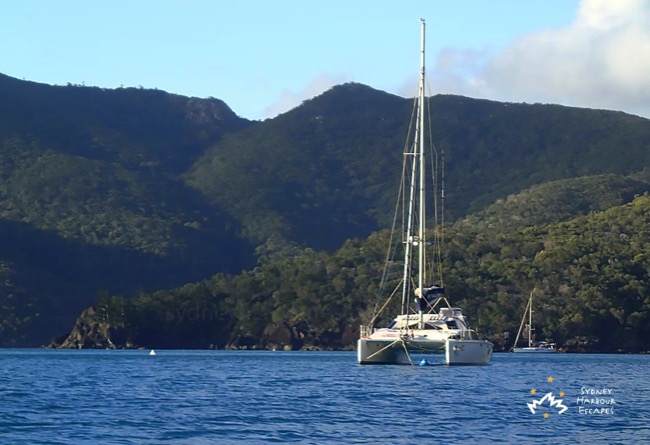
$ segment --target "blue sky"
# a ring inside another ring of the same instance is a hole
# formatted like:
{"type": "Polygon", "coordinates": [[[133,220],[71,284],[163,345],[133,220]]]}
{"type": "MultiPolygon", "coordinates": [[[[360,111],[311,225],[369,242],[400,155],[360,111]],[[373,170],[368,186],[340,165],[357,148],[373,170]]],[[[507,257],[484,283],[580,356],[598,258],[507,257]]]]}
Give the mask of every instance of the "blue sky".
{"type": "Polygon", "coordinates": [[[0,72],[17,78],[51,84],[82,84],[107,88],[128,87],[156,88],[181,95],[223,99],[238,115],[251,119],[271,118],[340,83],[354,81],[407,97],[414,97],[419,63],[419,18],[426,18],[428,78],[432,93],[452,93],[504,101],[552,103],[621,110],[650,117],[650,86],[646,79],[650,64],[650,2],[643,0],[358,0],[331,0],[324,2],[289,0],[56,0],[1,0],[0,5],[0,72]]]}

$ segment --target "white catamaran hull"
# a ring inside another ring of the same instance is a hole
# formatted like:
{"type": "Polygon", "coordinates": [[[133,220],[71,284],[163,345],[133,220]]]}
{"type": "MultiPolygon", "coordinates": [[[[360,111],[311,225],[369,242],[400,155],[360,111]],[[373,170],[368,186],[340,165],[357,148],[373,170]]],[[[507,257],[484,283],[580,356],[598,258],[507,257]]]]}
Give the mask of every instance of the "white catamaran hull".
{"type": "Polygon", "coordinates": [[[493,349],[493,344],[485,340],[461,339],[448,339],[445,346],[446,365],[488,365],[491,361],[493,349]]]}
{"type": "Polygon", "coordinates": [[[447,339],[442,346],[438,343],[434,344],[430,342],[423,344],[422,340],[412,339],[397,340],[360,338],[357,347],[358,363],[363,365],[374,364],[413,365],[409,352],[428,352],[445,351],[446,365],[485,365],[490,364],[493,350],[493,344],[485,340],[463,339],[447,339]]]}
{"type": "Polygon", "coordinates": [[[413,364],[402,341],[400,340],[379,340],[364,338],[358,340],[357,348],[358,364],[385,364],[408,365],[413,364]]]}

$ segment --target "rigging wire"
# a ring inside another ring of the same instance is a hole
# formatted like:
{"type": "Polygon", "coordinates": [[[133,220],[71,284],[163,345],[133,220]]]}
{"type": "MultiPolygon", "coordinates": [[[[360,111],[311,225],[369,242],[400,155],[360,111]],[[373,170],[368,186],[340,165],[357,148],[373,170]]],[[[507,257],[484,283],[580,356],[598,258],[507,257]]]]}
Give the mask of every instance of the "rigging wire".
{"type": "MultiPolygon", "coordinates": [[[[431,172],[434,203],[433,230],[433,246],[430,263],[433,277],[438,279],[438,283],[433,282],[430,284],[438,284],[444,288],[444,282],[442,266],[442,247],[444,244],[444,216],[445,198],[444,194],[445,190],[444,177],[444,148],[439,152],[437,147],[433,141],[433,128],[431,106],[432,96],[426,102],[427,108],[429,145],[431,152],[431,172]]],[[[427,85],[429,90],[431,88],[427,85]]]]}
{"type": "MultiPolygon", "coordinates": [[[[391,228],[386,257],[375,304],[373,310],[370,324],[372,325],[376,319],[383,311],[396,292],[396,288],[391,294],[379,310],[377,309],[382,299],[382,294],[386,284],[392,263],[391,258],[395,258],[395,255],[398,248],[398,243],[393,242],[397,223],[398,213],[401,214],[402,234],[403,235],[404,220],[405,216],[403,212],[400,212],[400,208],[404,208],[406,176],[408,174],[407,165],[407,158],[406,154],[409,146],[412,132],[413,124],[417,106],[417,98],[414,102],[406,138],[403,149],[403,161],[402,176],[397,197],[393,220],[391,228]],[[400,198],[403,202],[400,206],[400,198]]],[[[407,240],[402,239],[402,244],[407,240]]]]}
{"type": "MultiPolygon", "coordinates": [[[[434,203],[433,208],[433,247],[428,266],[432,273],[430,275],[435,282],[425,284],[437,284],[444,288],[444,282],[442,266],[442,248],[444,242],[445,208],[445,170],[444,147],[439,151],[433,140],[433,128],[431,108],[431,96],[425,99],[426,106],[428,135],[428,143],[431,156],[430,163],[434,203]]],[[[410,145],[415,142],[410,139],[413,134],[413,124],[417,117],[418,99],[414,98],[411,117],[403,150],[404,154],[403,161],[402,175],[392,224],[387,252],[376,300],[371,319],[373,324],[383,311],[396,293],[399,283],[379,309],[388,279],[392,263],[391,259],[395,256],[399,244],[394,241],[398,216],[400,212],[402,231],[402,245],[411,241],[404,238],[407,215],[401,209],[406,209],[406,183],[411,179],[408,165],[410,145]]],[[[410,306],[410,299],[403,303],[403,312],[410,306]]],[[[415,286],[410,278],[406,285],[409,290],[415,286]]],[[[422,104],[420,112],[424,112],[425,104],[422,104]]],[[[404,278],[399,282],[404,286],[404,278]]],[[[427,81],[427,90],[431,89],[427,81]]]]}

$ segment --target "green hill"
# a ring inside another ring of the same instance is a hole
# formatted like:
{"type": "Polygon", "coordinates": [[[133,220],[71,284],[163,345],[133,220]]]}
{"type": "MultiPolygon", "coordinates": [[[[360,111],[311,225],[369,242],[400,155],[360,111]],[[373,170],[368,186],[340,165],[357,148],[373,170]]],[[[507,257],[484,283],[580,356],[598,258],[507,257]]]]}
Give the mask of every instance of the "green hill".
{"type": "MultiPolygon", "coordinates": [[[[220,100],[189,98],[154,90],[128,88],[112,90],[74,86],[51,86],[0,76],[0,270],[5,280],[0,289],[0,345],[32,345],[47,342],[51,335],[69,328],[79,311],[101,298],[117,294],[123,305],[136,295],[149,298],[156,289],[169,297],[170,308],[178,302],[164,289],[188,289],[203,304],[219,298],[219,314],[228,314],[234,337],[252,338],[243,327],[247,310],[269,311],[283,323],[296,323],[306,314],[318,311],[319,322],[334,330],[329,314],[361,312],[366,300],[353,300],[358,285],[367,298],[371,277],[334,277],[330,269],[323,271],[319,262],[342,249],[352,249],[365,238],[389,226],[400,176],[401,160],[413,102],[360,84],[342,84],[276,118],[258,122],[241,119],[220,100]],[[277,301],[269,304],[265,294],[296,273],[320,279],[313,287],[334,288],[331,294],[312,297],[284,315],[284,307],[293,307],[297,292],[271,292],[277,301]],[[258,291],[244,286],[266,263],[275,267],[258,291]],[[218,275],[218,292],[207,295],[202,280],[218,275]],[[237,285],[251,294],[244,298],[237,285]]],[[[492,251],[489,245],[462,244],[489,230],[500,232],[496,239],[623,205],[648,188],[650,121],[623,113],[546,105],[509,104],[451,96],[434,96],[430,101],[436,147],[445,157],[447,222],[458,221],[460,246],[477,255],[492,251]]],[[[349,271],[358,267],[346,258],[342,267],[349,271]]],[[[530,239],[530,250],[542,241],[530,239]]],[[[451,244],[450,254],[463,256],[451,244]]],[[[346,319],[349,333],[357,328],[346,319]]],[[[145,326],[154,316],[138,321],[145,326]]]]}
{"type": "MultiPolygon", "coordinates": [[[[247,237],[259,244],[273,235],[318,249],[334,249],[350,236],[362,236],[389,225],[399,182],[402,152],[413,102],[358,84],[344,84],[336,87],[289,112],[225,137],[195,163],[188,178],[190,184],[242,222],[247,237]]],[[[500,199],[535,185],[561,179],[610,173],[629,176],[650,164],[650,124],[648,120],[615,112],[546,105],[509,104],[451,96],[436,96],[431,99],[433,142],[444,155],[446,166],[446,208],[449,218],[455,219],[480,210],[500,199]]]]}
{"type": "Polygon", "coordinates": [[[499,200],[483,210],[467,216],[459,223],[476,232],[504,231],[535,225],[543,225],[565,221],[594,212],[601,211],[630,202],[636,195],[640,195],[650,190],[650,177],[645,179],[640,175],[626,177],[614,174],[602,174],[604,175],[589,176],[551,181],[522,191],[499,200]]]}
{"type": "Polygon", "coordinates": [[[209,146],[226,133],[252,124],[238,117],[221,101],[214,99],[203,100],[172,95],[163,92],[133,89],[106,90],[74,86],[54,87],[0,76],[0,242],[4,247],[0,252],[0,259],[12,283],[0,296],[0,345],[43,343],[47,332],[70,324],[80,309],[94,301],[100,292],[117,292],[129,295],[182,284],[208,277],[218,271],[235,272],[253,264],[253,246],[236,236],[238,223],[219,207],[209,205],[200,194],[183,183],[178,176],[209,146]]]}
{"type": "MultiPolygon", "coordinates": [[[[462,307],[472,326],[492,340],[499,350],[511,348],[530,292],[535,291],[538,334],[554,340],[569,351],[614,352],[641,352],[650,350],[650,229],[650,196],[646,193],[631,202],[557,223],[524,227],[495,229],[488,237],[477,236],[466,224],[460,223],[449,228],[447,247],[444,252],[445,282],[451,303],[462,307]]],[[[102,319],[109,324],[123,326],[122,336],[133,344],[149,347],[319,348],[352,349],[358,336],[358,326],[376,310],[388,233],[384,231],[363,240],[348,240],[340,249],[328,254],[307,249],[290,258],[272,260],[252,270],[233,277],[218,275],[209,280],[172,290],[145,295],[129,303],[117,297],[98,301],[99,314],[116,314],[102,319]]],[[[400,264],[395,263],[392,283],[385,287],[392,289],[400,279],[400,264]]],[[[390,321],[391,307],[380,321],[390,321]]]]}

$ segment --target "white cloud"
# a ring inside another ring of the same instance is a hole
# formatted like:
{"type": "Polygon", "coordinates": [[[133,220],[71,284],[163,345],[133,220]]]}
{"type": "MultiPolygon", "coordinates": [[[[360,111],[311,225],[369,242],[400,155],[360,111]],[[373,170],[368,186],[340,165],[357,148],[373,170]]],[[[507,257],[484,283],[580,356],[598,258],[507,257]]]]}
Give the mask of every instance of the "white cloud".
{"type": "Polygon", "coordinates": [[[435,86],[434,91],[447,92],[497,100],[556,103],[582,107],[614,109],[650,117],[650,0],[582,0],[575,20],[569,27],[545,30],[523,36],[495,55],[485,51],[468,51],[446,50],[439,55],[433,75],[435,86]]]}
{"type": "Polygon", "coordinates": [[[287,89],[283,90],[281,96],[272,104],[266,108],[263,113],[264,117],[269,118],[274,117],[296,107],[301,104],[304,100],[312,98],[328,90],[334,86],[348,81],[345,75],[329,75],[321,74],[312,80],[311,82],[298,92],[291,91],[287,89]]]}

